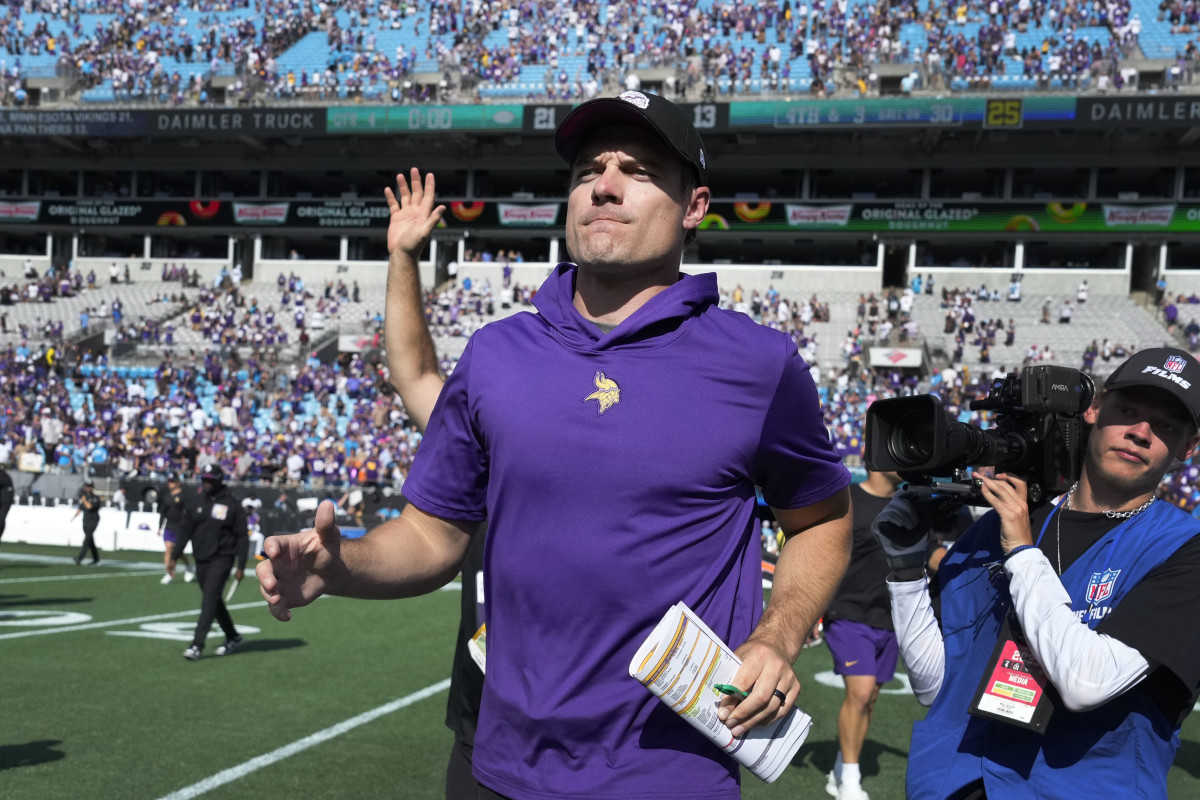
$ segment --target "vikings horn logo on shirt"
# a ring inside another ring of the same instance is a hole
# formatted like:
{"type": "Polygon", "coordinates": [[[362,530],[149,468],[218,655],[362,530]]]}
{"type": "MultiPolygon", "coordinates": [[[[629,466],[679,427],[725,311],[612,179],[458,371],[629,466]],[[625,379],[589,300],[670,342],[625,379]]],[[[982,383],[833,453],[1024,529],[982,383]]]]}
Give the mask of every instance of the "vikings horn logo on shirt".
{"type": "Polygon", "coordinates": [[[1087,603],[1101,602],[1111,596],[1117,578],[1121,571],[1108,569],[1102,572],[1093,573],[1088,583],[1086,594],[1087,603]]]}
{"type": "Polygon", "coordinates": [[[620,388],[614,380],[607,378],[603,372],[597,371],[593,380],[596,390],[584,398],[583,402],[594,400],[598,401],[598,414],[602,414],[614,405],[620,402],[620,388]]]}

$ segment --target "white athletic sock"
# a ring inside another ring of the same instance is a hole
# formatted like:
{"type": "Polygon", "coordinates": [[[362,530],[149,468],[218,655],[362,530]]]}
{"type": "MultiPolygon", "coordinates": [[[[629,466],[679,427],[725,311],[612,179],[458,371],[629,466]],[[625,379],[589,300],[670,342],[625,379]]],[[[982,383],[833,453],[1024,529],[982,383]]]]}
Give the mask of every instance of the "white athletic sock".
{"type": "Polygon", "coordinates": [[[835,779],[838,783],[841,783],[843,779],[844,764],[840,750],[839,750],[836,756],[833,772],[835,779]]]}
{"type": "Polygon", "coordinates": [[[858,763],[843,763],[840,780],[842,784],[857,785],[861,785],[861,775],[858,763]]]}

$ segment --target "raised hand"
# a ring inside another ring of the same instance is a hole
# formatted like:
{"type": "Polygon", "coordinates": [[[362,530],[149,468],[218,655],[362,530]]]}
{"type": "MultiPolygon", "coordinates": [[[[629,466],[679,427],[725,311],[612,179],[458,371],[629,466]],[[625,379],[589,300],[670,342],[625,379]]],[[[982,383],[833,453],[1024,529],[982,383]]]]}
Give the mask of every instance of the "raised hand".
{"type": "Polygon", "coordinates": [[[423,184],[418,167],[410,170],[410,180],[406,180],[403,173],[397,174],[397,193],[386,187],[384,191],[390,211],[390,220],[387,238],[387,247],[389,254],[400,251],[408,255],[413,261],[417,259],[445,211],[445,205],[434,206],[436,181],[433,172],[426,173],[423,184]]]}
{"type": "Polygon", "coordinates": [[[1016,547],[1034,543],[1031,527],[1027,499],[1027,483],[1018,476],[1009,474],[999,474],[992,477],[982,476],[982,495],[1001,518],[1001,544],[1002,552],[1007,553],[1016,547]]]}
{"type": "Polygon", "coordinates": [[[327,500],[318,507],[313,528],[294,534],[268,537],[263,546],[268,558],[257,565],[256,570],[260,583],[260,591],[268,603],[272,614],[281,621],[290,621],[292,608],[307,605],[329,589],[330,580],[341,568],[341,534],[334,522],[334,504],[327,500]]]}

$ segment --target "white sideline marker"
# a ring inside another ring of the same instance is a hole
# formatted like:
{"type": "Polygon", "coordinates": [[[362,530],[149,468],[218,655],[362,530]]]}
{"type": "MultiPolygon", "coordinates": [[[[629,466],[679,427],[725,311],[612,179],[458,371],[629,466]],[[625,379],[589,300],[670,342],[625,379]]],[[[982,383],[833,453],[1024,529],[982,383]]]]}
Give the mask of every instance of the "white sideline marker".
{"type": "Polygon", "coordinates": [[[447,678],[416,692],[354,717],[236,766],[222,771],[204,780],[164,796],[158,800],[189,800],[224,785],[240,779],[262,768],[270,766],[284,759],[308,749],[447,689],[451,680],[447,678]]]}
{"type": "Polygon", "coordinates": [[[158,574],[145,571],[124,571],[120,572],[90,573],[52,576],[17,578],[8,578],[0,579],[0,584],[6,585],[10,584],[37,583],[60,581],[73,581],[112,578],[145,577],[158,577],[158,574]]]}
{"type": "MultiPolygon", "coordinates": [[[[0,640],[4,640],[44,635],[50,635],[63,633],[153,622],[173,619],[179,617],[195,616],[200,613],[200,608],[190,610],[116,620],[101,621],[58,627],[51,627],[33,630],[0,634],[0,640]]],[[[229,611],[266,607],[265,601],[260,600],[256,602],[245,603],[227,606],[229,611]]]]}

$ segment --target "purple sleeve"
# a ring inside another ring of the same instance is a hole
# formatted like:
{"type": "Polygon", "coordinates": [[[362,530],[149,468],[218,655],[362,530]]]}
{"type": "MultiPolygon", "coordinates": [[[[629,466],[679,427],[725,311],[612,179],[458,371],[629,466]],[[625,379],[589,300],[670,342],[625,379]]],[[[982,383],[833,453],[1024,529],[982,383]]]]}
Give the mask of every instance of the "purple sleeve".
{"type": "Polygon", "coordinates": [[[831,444],[823,419],[818,395],[807,364],[793,351],[788,357],[767,413],[755,458],[755,479],[769,505],[785,509],[800,508],[824,500],[850,484],[850,476],[831,444]]]}
{"type": "Polygon", "coordinates": [[[468,343],[454,371],[444,385],[402,491],[405,497],[422,511],[446,519],[480,521],[486,517],[486,495],[488,480],[487,455],[476,427],[470,394],[470,357],[474,340],[468,343]]]}

